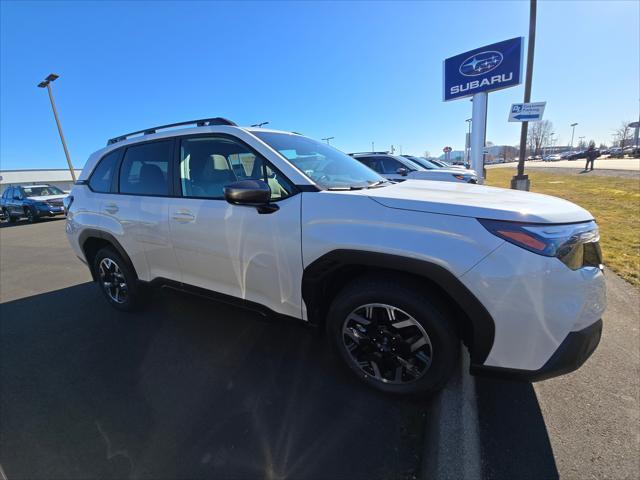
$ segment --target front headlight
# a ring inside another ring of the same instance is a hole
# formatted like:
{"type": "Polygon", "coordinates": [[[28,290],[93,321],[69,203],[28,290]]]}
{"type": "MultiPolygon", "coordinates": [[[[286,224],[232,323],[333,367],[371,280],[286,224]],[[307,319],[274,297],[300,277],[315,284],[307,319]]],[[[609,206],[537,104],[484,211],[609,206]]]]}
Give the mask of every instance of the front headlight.
{"type": "Polygon", "coordinates": [[[528,224],[524,223],[479,219],[480,223],[491,233],[513,244],[537,254],[550,257],[556,257],[570,268],[574,270],[587,266],[602,267],[602,257],[599,242],[599,231],[597,225],[594,221],[573,224],[551,225],[528,224]]]}

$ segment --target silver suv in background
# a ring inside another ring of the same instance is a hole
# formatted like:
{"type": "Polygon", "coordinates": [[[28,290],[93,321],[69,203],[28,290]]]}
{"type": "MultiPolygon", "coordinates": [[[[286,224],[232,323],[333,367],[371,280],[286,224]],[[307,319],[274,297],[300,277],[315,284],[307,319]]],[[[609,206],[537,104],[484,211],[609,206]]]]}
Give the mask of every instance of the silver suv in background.
{"type": "Polygon", "coordinates": [[[350,153],[351,156],[387,179],[395,181],[403,181],[408,179],[419,180],[427,180],[468,183],[477,183],[477,176],[476,171],[456,168],[427,168],[411,158],[394,155],[384,152],[365,152],[361,153],[350,153]]]}

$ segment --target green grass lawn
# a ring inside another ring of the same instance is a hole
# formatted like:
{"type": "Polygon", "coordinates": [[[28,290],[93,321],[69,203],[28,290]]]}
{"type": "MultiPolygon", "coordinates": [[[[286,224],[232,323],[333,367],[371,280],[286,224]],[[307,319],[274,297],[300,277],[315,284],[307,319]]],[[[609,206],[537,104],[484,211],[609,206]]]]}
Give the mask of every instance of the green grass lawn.
{"type": "MultiPolygon", "coordinates": [[[[605,176],[581,175],[577,173],[565,174],[541,172],[531,169],[527,172],[531,180],[531,191],[560,197],[575,203],[590,211],[595,217],[600,229],[601,243],[605,264],[627,281],[636,286],[640,286],[640,179],[632,178],[605,176]]],[[[516,170],[509,168],[487,169],[487,185],[509,188],[511,178],[516,170]]]]}

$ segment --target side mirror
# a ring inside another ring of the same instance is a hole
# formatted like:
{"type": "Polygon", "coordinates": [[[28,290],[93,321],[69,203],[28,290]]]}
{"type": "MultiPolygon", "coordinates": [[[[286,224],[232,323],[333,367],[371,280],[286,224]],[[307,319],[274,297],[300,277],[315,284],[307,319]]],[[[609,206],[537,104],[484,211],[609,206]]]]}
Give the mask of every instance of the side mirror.
{"type": "Polygon", "coordinates": [[[251,206],[256,207],[259,213],[271,213],[278,210],[277,205],[270,204],[271,190],[267,183],[261,180],[257,180],[250,179],[235,182],[224,186],[224,197],[229,204],[251,206]]]}
{"type": "Polygon", "coordinates": [[[396,171],[396,173],[403,176],[407,176],[408,172],[408,169],[404,167],[399,167],[396,171]]]}

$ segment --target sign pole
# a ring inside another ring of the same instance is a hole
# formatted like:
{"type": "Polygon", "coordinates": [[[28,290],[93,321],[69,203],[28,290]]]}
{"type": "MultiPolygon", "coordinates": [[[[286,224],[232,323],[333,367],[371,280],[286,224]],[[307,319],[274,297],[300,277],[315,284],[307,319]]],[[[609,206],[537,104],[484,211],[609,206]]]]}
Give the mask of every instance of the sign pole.
{"type": "Polygon", "coordinates": [[[471,139],[470,143],[471,151],[471,168],[477,172],[479,185],[484,183],[484,167],[483,163],[486,132],[487,104],[488,92],[481,92],[473,95],[472,120],[471,139]]]}
{"type": "MultiPolygon", "coordinates": [[[[537,0],[530,0],[530,16],[527,61],[525,84],[524,104],[530,102],[534,55],[536,22],[537,0]]],[[[526,147],[528,128],[528,122],[522,122],[521,130],[519,160],[517,171],[517,175],[512,178],[511,185],[512,189],[524,190],[528,191],[530,188],[530,181],[527,175],[524,174],[524,165],[526,153],[526,147]]]]}

